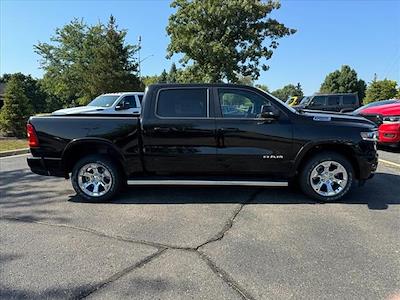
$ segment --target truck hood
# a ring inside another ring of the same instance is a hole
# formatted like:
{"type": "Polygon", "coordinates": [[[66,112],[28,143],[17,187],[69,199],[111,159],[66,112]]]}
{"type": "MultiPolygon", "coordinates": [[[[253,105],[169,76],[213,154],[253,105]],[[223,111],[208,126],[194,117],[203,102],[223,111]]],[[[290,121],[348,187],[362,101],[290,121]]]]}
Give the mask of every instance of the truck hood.
{"type": "Polygon", "coordinates": [[[339,113],[330,113],[310,112],[303,112],[301,115],[316,122],[328,122],[343,123],[343,124],[356,126],[358,125],[361,127],[376,127],[376,125],[372,122],[368,120],[361,116],[347,115],[349,114],[339,113]]]}
{"type": "Polygon", "coordinates": [[[88,113],[92,113],[99,112],[104,110],[104,107],[92,106],[82,106],[78,107],[64,109],[61,109],[53,112],[52,115],[66,115],[75,114],[88,113]]]}

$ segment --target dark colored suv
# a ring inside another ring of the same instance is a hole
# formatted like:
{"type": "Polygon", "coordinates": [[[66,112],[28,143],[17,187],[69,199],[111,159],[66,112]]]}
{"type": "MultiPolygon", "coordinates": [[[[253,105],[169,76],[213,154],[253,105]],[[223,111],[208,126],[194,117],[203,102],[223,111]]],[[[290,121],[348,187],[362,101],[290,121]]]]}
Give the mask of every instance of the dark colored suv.
{"type": "Polygon", "coordinates": [[[318,94],[311,96],[307,96],[302,99],[299,105],[293,107],[296,109],[317,110],[321,111],[344,112],[351,112],[360,107],[360,104],[357,93],[344,93],[342,94],[318,94]]]}

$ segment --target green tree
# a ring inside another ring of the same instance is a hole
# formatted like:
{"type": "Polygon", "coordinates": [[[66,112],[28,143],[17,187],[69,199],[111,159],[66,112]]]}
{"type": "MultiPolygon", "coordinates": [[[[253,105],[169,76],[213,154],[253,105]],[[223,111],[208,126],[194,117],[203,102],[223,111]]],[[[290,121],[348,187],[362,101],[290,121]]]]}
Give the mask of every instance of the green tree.
{"type": "Polygon", "coordinates": [[[35,79],[30,75],[25,75],[21,73],[15,73],[13,74],[4,74],[0,78],[0,82],[7,83],[12,77],[18,78],[19,82],[21,82],[24,92],[28,99],[35,113],[46,112],[46,95],[41,87],[40,80],[35,79]]]}
{"type": "Polygon", "coordinates": [[[165,69],[164,69],[162,73],[161,74],[158,79],[158,83],[167,83],[168,81],[168,74],[165,69]]]}
{"type": "Polygon", "coordinates": [[[269,92],[269,89],[267,85],[263,84],[256,84],[255,87],[256,87],[263,90],[267,92],[269,92]]]}
{"type": "Polygon", "coordinates": [[[200,82],[219,82],[226,79],[230,82],[236,82],[239,75],[250,76],[254,80],[260,76],[260,69],[267,70],[266,60],[270,59],[274,51],[278,46],[278,39],[295,33],[295,29],[290,29],[268,16],[272,11],[280,8],[279,2],[275,1],[264,2],[260,0],[174,0],[171,5],[177,11],[170,16],[167,32],[171,40],[167,50],[167,58],[171,57],[176,53],[184,54],[180,61],[185,66],[192,67],[183,71],[187,74],[193,72],[192,78],[200,78],[200,82]]]}
{"type": "Polygon", "coordinates": [[[365,96],[366,87],[366,83],[362,79],[358,79],[357,72],[348,65],[343,65],[340,70],[337,70],[327,75],[325,79],[320,88],[320,93],[358,93],[358,98],[362,101],[365,96]]]}
{"type": "Polygon", "coordinates": [[[137,63],[135,59],[135,54],[138,49],[138,45],[130,45],[125,43],[127,31],[118,29],[115,19],[112,15],[106,25],[100,23],[93,26],[89,26],[81,20],[76,19],[63,27],[56,29],[55,35],[51,37],[50,43],[39,43],[35,47],[35,52],[41,56],[41,66],[44,70],[43,87],[49,94],[60,98],[63,106],[69,106],[78,103],[84,104],[96,96],[106,92],[131,91],[143,88],[137,76],[137,63]]]}
{"type": "Polygon", "coordinates": [[[4,104],[1,110],[0,117],[0,124],[3,131],[10,133],[14,136],[19,137],[25,136],[26,128],[25,130],[26,123],[28,119],[33,113],[33,109],[30,102],[25,90],[24,83],[20,76],[11,76],[7,83],[5,90],[4,104]]]}
{"type": "Polygon", "coordinates": [[[287,100],[290,97],[294,96],[303,97],[304,95],[300,84],[299,82],[296,86],[292,84],[289,84],[280,89],[278,89],[272,92],[273,95],[283,101],[287,100]]]}
{"type": "Polygon", "coordinates": [[[169,70],[167,82],[170,83],[176,83],[178,79],[178,70],[175,63],[172,63],[170,70],[169,70]]]}
{"type": "Polygon", "coordinates": [[[397,93],[397,82],[393,80],[383,79],[385,80],[378,80],[374,79],[369,85],[366,91],[366,96],[364,100],[365,104],[381,100],[392,99],[390,98],[395,98],[397,93]]]}
{"type": "Polygon", "coordinates": [[[152,84],[160,83],[159,82],[159,80],[160,76],[156,75],[153,75],[149,76],[142,76],[142,84],[146,87],[152,84]]]}
{"type": "Polygon", "coordinates": [[[254,84],[254,82],[252,78],[250,77],[252,76],[245,76],[239,75],[237,80],[236,83],[239,84],[251,86],[255,85],[254,84]]]}

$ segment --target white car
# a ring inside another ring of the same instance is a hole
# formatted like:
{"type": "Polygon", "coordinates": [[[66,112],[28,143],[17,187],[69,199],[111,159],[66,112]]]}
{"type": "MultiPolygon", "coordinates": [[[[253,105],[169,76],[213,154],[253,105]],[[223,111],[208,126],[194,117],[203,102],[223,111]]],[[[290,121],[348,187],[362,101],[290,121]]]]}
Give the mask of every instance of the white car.
{"type": "Polygon", "coordinates": [[[143,98],[144,92],[125,92],[121,93],[113,93],[103,94],[99,96],[93,100],[86,106],[82,106],[71,108],[61,109],[53,112],[52,115],[60,115],[83,114],[140,114],[141,110],[141,103],[143,98]]]}

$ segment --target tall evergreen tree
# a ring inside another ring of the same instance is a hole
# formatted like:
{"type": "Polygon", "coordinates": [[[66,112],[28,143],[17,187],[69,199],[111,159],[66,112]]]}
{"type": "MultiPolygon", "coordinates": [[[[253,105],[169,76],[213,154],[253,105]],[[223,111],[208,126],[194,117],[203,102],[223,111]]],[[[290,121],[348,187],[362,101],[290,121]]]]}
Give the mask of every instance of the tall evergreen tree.
{"type": "Polygon", "coordinates": [[[176,83],[178,79],[177,76],[178,78],[178,71],[175,63],[172,63],[171,67],[168,74],[168,83],[176,83]]]}
{"type": "Polygon", "coordinates": [[[164,69],[160,76],[159,75],[158,82],[161,83],[167,83],[168,81],[168,74],[165,69],[164,69]]]}
{"type": "Polygon", "coordinates": [[[62,99],[64,107],[73,104],[78,98],[78,102],[84,104],[96,96],[106,92],[131,91],[142,89],[137,74],[137,63],[135,59],[135,54],[138,49],[137,45],[130,45],[125,43],[127,31],[118,29],[115,18],[111,15],[108,23],[89,26],[82,21],[76,19],[63,27],[56,30],[55,34],[51,39],[51,43],[40,43],[35,46],[35,51],[42,57],[41,66],[45,72],[43,85],[47,92],[62,99]]]}
{"type": "Polygon", "coordinates": [[[366,92],[366,96],[364,100],[365,104],[377,101],[395,98],[397,93],[397,82],[393,80],[383,79],[385,80],[380,80],[374,79],[369,85],[366,92]]]}
{"type": "Polygon", "coordinates": [[[26,128],[25,130],[26,123],[28,119],[33,113],[33,109],[24,89],[24,83],[20,76],[12,76],[7,82],[5,91],[4,104],[1,110],[0,117],[0,124],[3,131],[10,133],[14,136],[19,137],[25,136],[26,128]]]}
{"type": "Polygon", "coordinates": [[[325,93],[358,93],[358,96],[361,101],[365,96],[366,84],[362,79],[358,79],[358,75],[354,69],[347,65],[343,65],[340,70],[337,70],[327,75],[325,79],[320,88],[320,92],[325,93]]]}
{"type": "Polygon", "coordinates": [[[35,113],[46,112],[46,96],[44,92],[41,87],[40,80],[35,79],[30,75],[25,75],[21,73],[15,73],[13,74],[3,74],[0,78],[0,82],[7,83],[13,77],[17,77],[19,81],[23,85],[24,92],[28,99],[35,113]]]}

